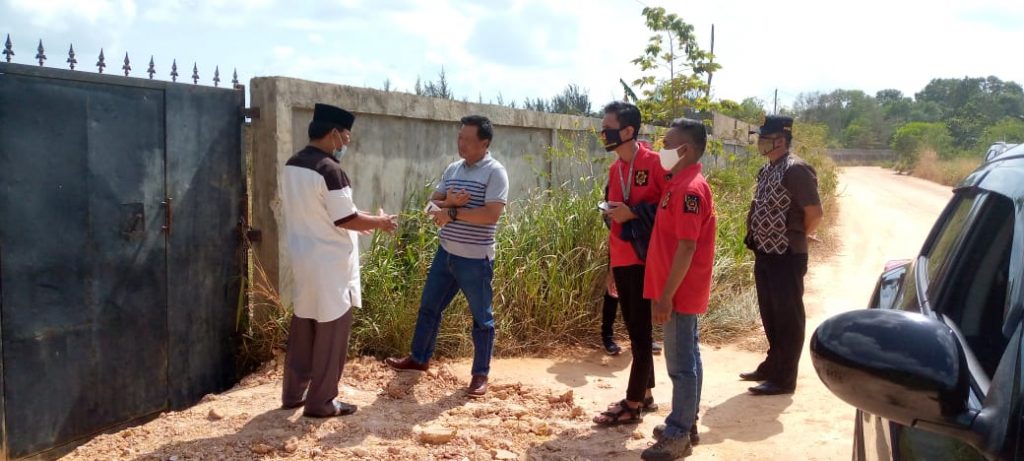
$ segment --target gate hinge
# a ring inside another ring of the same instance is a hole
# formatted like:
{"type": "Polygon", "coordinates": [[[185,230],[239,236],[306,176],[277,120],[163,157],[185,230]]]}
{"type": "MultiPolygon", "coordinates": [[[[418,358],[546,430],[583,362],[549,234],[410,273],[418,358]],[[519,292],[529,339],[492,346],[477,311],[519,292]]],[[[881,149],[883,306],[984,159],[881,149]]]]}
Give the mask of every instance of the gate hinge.
{"type": "Polygon", "coordinates": [[[246,118],[253,119],[260,119],[260,107],[248,107],[242,109],[242,116],[246,118]]]}
{"type": "Polygon", "coordinates": [[[257,229],[251,229],[251,228],[245,232],[246,237],[249,242],[256,243],[260,242],[262,238],[262,232],[257,229]]]}

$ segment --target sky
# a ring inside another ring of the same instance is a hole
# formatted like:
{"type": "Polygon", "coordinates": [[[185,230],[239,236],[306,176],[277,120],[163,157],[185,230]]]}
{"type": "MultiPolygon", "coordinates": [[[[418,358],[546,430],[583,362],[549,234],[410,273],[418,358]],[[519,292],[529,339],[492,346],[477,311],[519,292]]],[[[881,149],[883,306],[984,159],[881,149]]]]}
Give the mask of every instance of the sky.
{"type": "Polygon", "coordinates": [[[418,77],[434,81],[443,67],[457,98],[484,102],[555,96],[571,83],[588,90],[595,108],[623,96],[619,78],[630,82],[641,74],[631,61],[642,53],[651,34],[640,12],[646,6],[661,6],[693,25],[703,47],[709,48],[714,24],[716,61],[723,67],[714,75],[712,96],[724,99],[760,98],[771,111],[777,89],[780,106],[789,106],[800,93],[857,88],[871,94],[892,87],[912,96],[934,78],[992,76],[1024,83],[1024,59],[1019,58],[1024,40],[1024,0],[866,0],[839,2],[812,0],[776,0],[771,3],[734,0],[700,1],[616,0],[571,1],[541,0],[59,0],[0,0],[0,41],[10,35],[17,63],[32,64],[40,38],[44,43],[48,67],[66,67],[68,45],[73,43],[79,68],[92,72],[101,47],[107,59],[107,73],[119,72],[126,52],[132,60],[133,76],[143,76],[151,55],[155,59],[158,79],[168,80],[172,59],[178,60],[180,80],[188,77],[195,62],[203,84],[211,85],[215,65],[226,84],[235,68],[244,84],[253,76],[281,76],[380,89],[388,80],[392,89],[411,92],[418,77]]]}

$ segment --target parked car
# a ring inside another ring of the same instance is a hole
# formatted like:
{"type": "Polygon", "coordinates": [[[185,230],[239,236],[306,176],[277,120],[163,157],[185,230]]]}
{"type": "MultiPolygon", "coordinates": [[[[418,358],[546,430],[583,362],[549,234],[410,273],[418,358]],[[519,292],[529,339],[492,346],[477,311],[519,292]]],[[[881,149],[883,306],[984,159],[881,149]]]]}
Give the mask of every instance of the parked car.
{"type": "Polygon", "coordinates": [[[1024,350],[1021,337],[1024,314],[1024,144],[994,154],[956,188],[952,199],[938,219],[916,259],[888,263],[870,300],[869,308],[840,314],[825,321],[813,334],[810,344],[812,360],[820,379],[838,397],[856,408],[853,460],[965,460],[988,459],[1024,460],[1024,406],[1024,350]]]}
{"type": "Polygon", "coordinates": [[[1013,144],[1004,142],[996,142],[990,146],[986,153],[985,160],[987,162],[1002,154],[1004,152],[1017,146],[1017,144],[1013,144]]]}

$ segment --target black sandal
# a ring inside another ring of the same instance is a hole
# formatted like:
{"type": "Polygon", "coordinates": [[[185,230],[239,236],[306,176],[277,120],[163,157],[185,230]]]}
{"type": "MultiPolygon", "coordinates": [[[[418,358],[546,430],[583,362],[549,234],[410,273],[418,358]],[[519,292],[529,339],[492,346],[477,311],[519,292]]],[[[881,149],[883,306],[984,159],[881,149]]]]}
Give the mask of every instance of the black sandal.
{"type": "MultiPolygon", "coordinates": [[[[659,410],[659,406],[654,400],[653,396],[644,398],[641,404],[640,409],[645,413],[657,412],[659,410]]],[[[621,401],[607,405],[609,409],[621,404],[621,401]]]]}
{"type": "Polygon", "coordinates": [[[618,408],[612,410],[608,410],[601,413],[593,419],[593,423],[602,426],[610,427],[625,424],[638,424],[642,422],[642,407],[632,408],[628,406],[626,399],[619,401],[618,408]],[[598,420],[603,416],[604,420],[598,420]],[[624,414],[628,417],[623,418],[624,414]]]}
{"type": "Polygon", "coordinates": [[[655,403],[653,396],[644,399],[641,405],[642,412],[656,412],[660,409],[657,403],[655,403]]]}
{"type": "Polygon", "coordinates": [[[323,415],[304,412],[302,416],[313,418],[325,418],[350,415],[355,413],[358,407],[354,405],[345,403],[334,399],[333,404],[333,413],[323,415]]]}

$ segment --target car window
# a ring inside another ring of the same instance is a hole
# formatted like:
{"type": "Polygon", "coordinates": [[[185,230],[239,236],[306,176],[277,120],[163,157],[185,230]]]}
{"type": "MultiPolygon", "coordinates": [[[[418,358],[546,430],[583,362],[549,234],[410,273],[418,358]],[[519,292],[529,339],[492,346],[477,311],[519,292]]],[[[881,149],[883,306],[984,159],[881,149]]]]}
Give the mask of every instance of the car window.
{"type": "MultiPolygon", "coordinates": [[[[958,221],[962,213],[960,208],[951,216],[951,225],[967,222],[970,228],[961,229],[962,243],[958,245],[945,243],[956,238],[943,235],[938,239],[931,255],[942,257],[942,267],[937,273],[936,284],[929,283],[928,292],[933,309],[941,313],[953,323],[966,341],[966,345],[990,378],[993,374],[1009,340],[1003,333],[1003,323],[1006,311],[1009,286],[1009,266],[1013,243],[1015,216],[1013,203],[1009,198],[993,193],[982,193],[973,199],[977,203],[975,216],[958,221]]],[[[929,257],[929,275],[931,278],[933,257],[929,257]]]]}
{"type": "Polygon", "coordinates": [[[926,252],[927,262],[927,277],[929,292],[932,293],[940,285],[936,282],[940,275],[946,267],[957,243],[964,232],[967,220],[978,196],[975,192],[962,192],[957,194],[952,205],[953,209],[945,214],[946,218],[939,232],[930,247],[926,252]]]}

